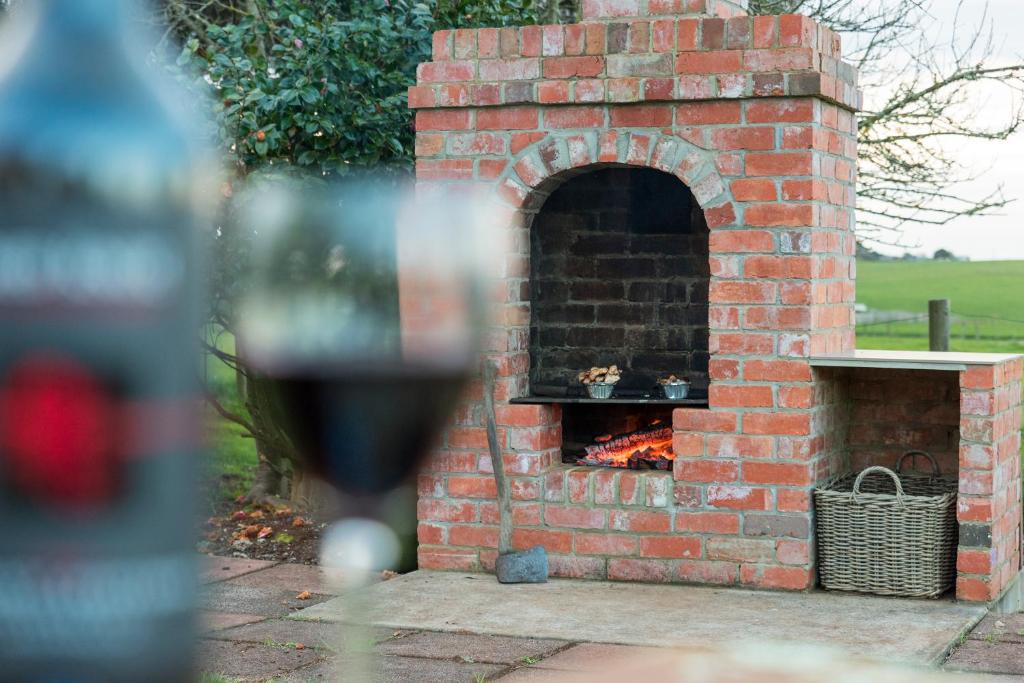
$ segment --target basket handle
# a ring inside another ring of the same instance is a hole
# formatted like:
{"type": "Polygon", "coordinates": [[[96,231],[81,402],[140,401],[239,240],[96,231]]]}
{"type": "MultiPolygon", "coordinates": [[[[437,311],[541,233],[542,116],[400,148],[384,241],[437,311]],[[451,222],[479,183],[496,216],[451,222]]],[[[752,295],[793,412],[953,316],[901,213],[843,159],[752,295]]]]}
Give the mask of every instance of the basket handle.
{"type": "Polygon", "coordinates": [[[899,478],[896,473],[889,469],[881,466],[873,466],[865,469],[858,475],[854,483],[850,498],[856,503],[860,503],[858,497],[860,493],[860,488],[863,480],[868,474],[877,473],[883,473],[889,476],[895,484],[897,501],[901,507],[905,507],[903,488],[899,478]]]}
{"type": "Polygon", "coordinates": [[[933,472],[932,471],[933,476],[937,477],[941,475],[940,468],[935,458],[928,452],[921,450],[909,450],[902,455],[897,462],[895,471],[898,473],[902,473],[903,462],[909,457],[914,457],[919,455],[923,456],[931,463],[933,472]]]}

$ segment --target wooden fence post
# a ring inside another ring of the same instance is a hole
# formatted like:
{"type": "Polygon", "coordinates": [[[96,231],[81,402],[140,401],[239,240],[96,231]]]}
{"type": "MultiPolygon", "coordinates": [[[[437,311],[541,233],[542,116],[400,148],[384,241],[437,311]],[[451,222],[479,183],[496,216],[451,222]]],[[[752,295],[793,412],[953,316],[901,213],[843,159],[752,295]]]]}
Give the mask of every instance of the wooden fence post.
{"type": "Polygon", "coordinates": [[[950,299],[945,299],[929,300],[929,350],[935,351],[949,352],[950,340],[950,299]]]}

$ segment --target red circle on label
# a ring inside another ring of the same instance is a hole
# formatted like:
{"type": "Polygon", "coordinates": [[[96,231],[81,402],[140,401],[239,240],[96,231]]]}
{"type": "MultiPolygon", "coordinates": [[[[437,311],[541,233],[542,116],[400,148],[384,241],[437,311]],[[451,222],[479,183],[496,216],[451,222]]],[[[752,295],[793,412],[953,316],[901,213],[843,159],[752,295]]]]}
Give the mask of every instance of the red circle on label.
{"type": "Polygon", "coordinates": [[[116,406],[102,382],[86,367],[74,360],[54,355],[36,355],[25,358],[14,365],[0,387],[0,452],[9,480],[20,493],[58,505],[91,506],[107,501],[113,496],[119,469],[115,451],[116,406]]]}

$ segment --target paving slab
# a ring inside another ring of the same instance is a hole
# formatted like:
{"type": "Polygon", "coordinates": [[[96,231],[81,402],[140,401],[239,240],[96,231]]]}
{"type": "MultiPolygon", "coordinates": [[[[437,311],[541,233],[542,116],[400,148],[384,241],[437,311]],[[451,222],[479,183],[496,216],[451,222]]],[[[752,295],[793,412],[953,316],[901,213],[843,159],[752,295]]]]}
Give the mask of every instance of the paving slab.
{"type": "Polygon", "coordinates": [[[426,657],[438,659],[464,660],[486,663],[513,665],[527,658],[541,659],[569,646],[570,642],[559,640],[509,637],[438,632],[421,632],[389,640],[378,645],[376,651],[384,655],[426,657]]]}
{"type": "Polygon", "coordinates": [[[229,678],[251,681],[265,681],[279,677],[301,667],[307,666],[323,658],[314,649],[298,650],[292,648],[278,647],[214,640],[204,640],[199,643],[198,656],[201,670],[208,673],[217,673],[229,678]]]}
{"type": "Polygon", "coordinates": [[[261,622],[240,626],[207,634],[207,638],[240,642],[263,643],[302,643],[308,647],[336,649],[340,640],[339,626],[335,624],[308,622],[285,619],[270,619],[261,622]]]}
{"type": "Polygon", "coordinates": [[[570,670],[546,667],[544,662],[515,670],[499,678],[502,683],[619,683],[636,681],[646,683],[707,683],[711,681],[755,681],[759,683],[821,683],[825,681],[842,681],[846,683],[1008,683],[1011,679],[972,674],[946,673],[920,666],[896,665],[845,655],[830,648],[763,643],[729,647],[668,649],[626,648],[615,646],[580,645],[565,652],[561,663],[583,666],[583,670],[570,670]],[[603,656],[595,648],[610,648],[603,656]]]}
{"type": "Polygon", "coordinates": [[[201,610],[199,614],[200,632],[207,633],[214,632],[260,621],[266,618],[259,615],[230,613],[205,610],[201,610]]]}
{"type": "Polygon", "coordinates": [[[606,671],[609,667],[625,665],[634,662],[666,657],[670,655],[665,649],[637,646],[629,646],[587,643],[581,643],[573,646],[531,665],[533,667],[545,669],[556,669],[566,671],[593,672],[606,671]]]}
{"type": "MultiPolygon", "coordinates": [[[[970,635],[969,639],[980,640],[994,640],[1019,643],[1024,643],[1024,613],[1001,615],[992,614],[986,617],[970,635]]],[[[1021,655],[1024,656],[1024,650],[1021,655]]]]}
{"type": "Polygon", "coordinates": [[[211,583],[235,578],[253,572],[266,569],[275,566],[278,562],[227,557],[207,556],[201,560],[201,571],[200,578],[203,583],[211,583]]]}
{"type": "MultiPolygon", "coordinates": [[[[661,585],[558,579],[542,584],[501,585],[490,575],[418,571],[369,587],[369,600],[376,611],[371,623],[382,627],[549,639],[660,647],[714,645],[724,643],[763,642],[824,643],[844,652],[886,660],[930,665],[942,662],[950,646],[986,616],[985,606],[947,601],[899,599],[825,592],[793,593],[699,586],[661,585]]],[[[294,614],[293,618],[332,621],[342,620],[342,599],[333,599],[294,614]]]]}
{"type": "MultiPolygon", "coordinates": [[[[705,683],[722,675],[721,654],[714,652],[700,654],[635,647],[616,649],[615,654],[601,658],[601,667],[585,662],[585,669],[577,671],[545,667],[543,662],[533,665],[523,665],[513,670],[467,666],[456,661],[454,666],[444,666],[449,663],[410,657],[386,657],[378,661],[376,667],[381,673],[380,680],[395,683],[438,681],[478,681],[477,674],[502,683],[621,683],[625,681],[642,681],[646,683],[705,683]]],[[[741,672],[731,666],[725,669],[736,675],[729,680],[755,680],[761,683],[814,683],[835,678],[850,682],[879,683],[1010,683],[1023,677],[952,672],[948,673],[874,665],[860,660],[830,660],[828,652],[819,652],[811,666],[798,653],[790,664],[779,665],[780,660],[787,658],[788,653],[752,664],[748,662],[741,672]]],[[[339,670],[332,660],[319,660],[273,679],[285,683],[301,683],[344,680],[344,669],[339,670]]],[[[594,654],[591,650],[583,648],[581,654],[594,654]]]]}
{"type": "MultiPolygon", "coordinates": [[[[410,657],[384,656],[376,659],[374,667],[378,672],[378,679],[384,683],[477,683],[482,677],[489,681],[506,668],[501,666],[478,663],[468,663],[433,659],[410,657]]],[[[283,683],[306,683],[310,681],[330,681],[334,683],[346,681],[345,668],[332,661],[321,661],[307,667],[295,670],[277,679],[283,683]]]]}
{"type": "Polygon", "coordinates": [[[589,683],[594,679],[591,675],[579,672],[569,672],[561,670],[549,669],[527,666],[512,671],[500,677],[500,683],[589,683]]]}
{"type": "Polygon", "coordinates": [[[328,600],[333,596],[313,594],[306,600],[298,600],[296,592],[236,585],[229,582],[219,582],[202,587],[200,594],[200,602],[207,610],[239,614],[252,614],[270,617],[281,617],[300,609],[328,600]]]}
{"type": "Polygon", "coordinates": [[[760,643],[739,647],[659,649],[582,644],[532,666],[521,667],[501,677],[501,683],[621,683],[625,681],[649,683],[707,683],[711,681],[756,681],[760,683],[820,683],[824,681],[841,681],[848,683],[1008,683],[1009,679],[999,679],[971,674],[946,673],[919,666],[895,665],[844,655],[833,649],[810,646],[790,646],[774,643],[760,643]],[[547,662],[576,667],[572,670],[549,667],[547,662]]]}
{"type": "Polygon", "coordinates": [[[275,683],[296,683],[325,682],[338,683],[338,672],[332,660],[318,660],[310,665],[292,671],[275,679],[275,683]]]}
{"type": "Polygon", "coordinates": [[[303,591],[327,595],[335,595],[339,592],[336,588],[337,581],[333,581],[326,571],[317,566],[283,563],[252,573],[248,573],[231,580],[232,584],[261,588],[293,591],[297,594],[303,591]]]}
{"type": "Polygon", "coordinates": [[[974,640],[969,639],[954,651],[944,665],[945,669],[955,671],[1007,674],[1024,677],[1024,644],[1017,642],[974,640]]]}

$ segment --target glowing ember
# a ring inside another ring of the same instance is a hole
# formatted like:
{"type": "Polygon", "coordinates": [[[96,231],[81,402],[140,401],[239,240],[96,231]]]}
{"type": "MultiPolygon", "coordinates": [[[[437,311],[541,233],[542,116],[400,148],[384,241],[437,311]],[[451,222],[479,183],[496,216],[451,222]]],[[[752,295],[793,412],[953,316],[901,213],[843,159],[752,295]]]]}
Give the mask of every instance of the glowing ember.
{"type": "Polygon", "coordinates": [[[655,424],[651,427],[615,437],[605,435],[594,438],[596,443],[585,448],[585,455],[577,460],[578,464],[633,469],[650,469],[669,470],[675,457],[672,447],[672,429],[655,424]]]}

